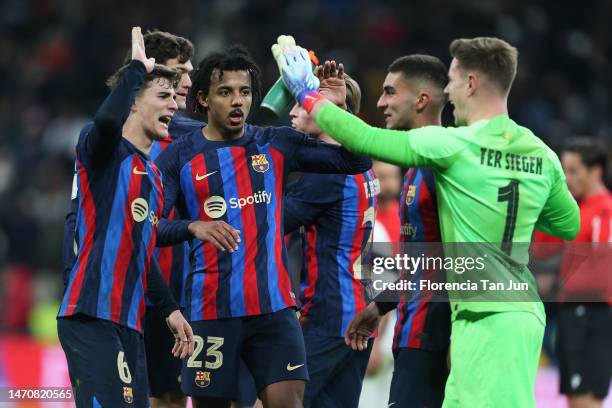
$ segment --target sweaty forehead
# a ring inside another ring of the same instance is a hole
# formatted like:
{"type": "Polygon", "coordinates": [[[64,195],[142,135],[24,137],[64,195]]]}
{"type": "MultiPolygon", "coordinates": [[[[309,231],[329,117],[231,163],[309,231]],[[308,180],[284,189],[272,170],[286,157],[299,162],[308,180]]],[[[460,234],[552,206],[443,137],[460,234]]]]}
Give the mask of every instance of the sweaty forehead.
{"type": "Polygon", "coordinates": [[[211,87],[220,87],[224,86],[229,87],[238,87],[238,88],[246,86],[249,87],[251,86],[251,76],[247,70],[224,70],[221,76],[221,71],[218,69],[214,69],[211,75],[211,87]]]}

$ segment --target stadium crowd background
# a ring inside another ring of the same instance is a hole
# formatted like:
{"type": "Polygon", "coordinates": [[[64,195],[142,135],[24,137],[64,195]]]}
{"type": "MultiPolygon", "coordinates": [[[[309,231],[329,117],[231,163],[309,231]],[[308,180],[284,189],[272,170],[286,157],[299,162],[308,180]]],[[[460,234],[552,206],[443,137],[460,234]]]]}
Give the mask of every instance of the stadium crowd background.
{"type": "MultiPolygon", "coordinates": [[[[332,58],[344,62],[349,73],[360,83],[363,93],[361,118],[372,124],[382,126],[382,114],[375,109],[388,64],[398,56],[413,53],[431,53],[449,62],[448,44],[453,38],[489,35],[503,37],[520,50],[518,77],[510,97],[510,115],[556,149],[568,136],[591,135],[610,143],[612,136],[612,31],[607,27],[612,16],[612,1],[573,2],[562,0],[557,2],[518,0],[432,0],[425,2],[365,0],[288,1],[255,0],[167,1],[2,0],[0,18],[0,220],[0,326],[0,333],[44,334],[36,310],[53,310],[63,288],[61,254],[64,218],[70,195],[73,161],[73,148],[80,127],[91,118],[107,92],[103,82],[120,64],[129,45],[129,28],[133,25],[172,32],[190,38],[196,46],[194,65],[208,52],[236,42],[246,45],[263,70],[266,90],[279,76],[269,48],[279,34],[290,33],[303,45],[316,51],[320,59],[332,58]]],[[[253,123],[263,122],[264,116],[256,112],[250,116],[253,123]]],[[[444,120],[450,124],[451,116],[447,109],[444,120]]]]}

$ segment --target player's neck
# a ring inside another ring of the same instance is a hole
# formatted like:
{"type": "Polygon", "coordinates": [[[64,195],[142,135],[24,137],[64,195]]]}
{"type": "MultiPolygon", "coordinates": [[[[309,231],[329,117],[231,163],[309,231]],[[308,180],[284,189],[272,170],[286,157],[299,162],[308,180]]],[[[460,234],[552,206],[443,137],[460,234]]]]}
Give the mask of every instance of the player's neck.
{"type": "Polygon", "coordinates": [[[202,128],[202,134],[205,139],[212,141],[231,141],[239,139],[244,135],[244,125],[240,130],[235,132],[222,129],[209,122],[206,126],[202,128]]]}
{"type": "Polygon", "coordinates": [[[146,136],[145,130],[140,123],[130,116],[129,116],[124,125],[122,129],[122,133],[123,137],[127,140],[139,150],[147,155],[149,153],[152,145],[152,139],[146,136]]]}
{"type": "MultiPolygon", "coordinates": [[[[417,115],[414,121],[412,128],[414,129],[423,127],[428,126],[441,126],[441,115],[439,114],[434,116],[422,115],[417,115]]],[[[410,129],[405,129],[408,130],[410,129]]]]}
{"type": "Polygon", "coordinates": [[[467,125],[470,125],[481,120],[489,120],[500,115],[508,115],[507,100],[503,98],[488,98],[475,103],[468,115],[467,125]]]}
{"type": "Polygon", "coordinates": [[[596,195],[603,193],[606,189],[605,185],[600,181],[594,183],[589,185],[584,195],[585,199],[588,199],[596,195]]]}

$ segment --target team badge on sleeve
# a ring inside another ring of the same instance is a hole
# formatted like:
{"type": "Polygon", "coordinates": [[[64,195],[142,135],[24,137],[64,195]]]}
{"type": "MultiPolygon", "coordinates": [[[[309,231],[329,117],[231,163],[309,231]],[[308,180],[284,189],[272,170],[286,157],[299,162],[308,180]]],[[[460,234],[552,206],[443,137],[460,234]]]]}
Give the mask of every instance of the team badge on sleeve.
{"type": "Polygon", "coordinates": [[[252,161],[252,166],[255,171],[262,173],[266,172],[269,168],[269,163],[267,159],[266,154],[260,154],[256,155],[252,155],[251,157],[252,161]]]}
{"type": "Polygon", "coordinates": [[[132,403],[133,401],[133,392],[131,387],[123,387],[123,393],[124,399],[126,403],[132,403]]]}
{"type": "Polygon", "coordinates": [[[209,386],[211,381],[210,376],[210,372],[204,371],[197,371],[196,373],[195,380],[195,384],[199,387],[203,388],[209,386]]]}

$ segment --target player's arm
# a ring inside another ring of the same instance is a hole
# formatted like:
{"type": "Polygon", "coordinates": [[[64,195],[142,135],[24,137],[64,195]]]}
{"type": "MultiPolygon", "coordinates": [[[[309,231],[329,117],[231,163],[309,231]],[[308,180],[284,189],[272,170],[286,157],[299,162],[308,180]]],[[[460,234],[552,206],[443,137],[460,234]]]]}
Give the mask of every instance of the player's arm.
{"type": "Polygon", "coordinates": [[[159,308],[164,317],[168,317],[172,312],[180,309],[161,273],[156,258],[152,256],[151,261],[151,267],[147,278],[147,299],[151,302],[154,307],[159,308]]]}
{"type": "Polygon", "coordinates": [[[428,126],[408,131],[404,131],[376,128],[369,125],[357,117],[326,101],[320,101],[313,111],[317,123],[323,131],[336,140],[353,153],[367,156],[403,167],[434,167],[444,168],[451,165],[457,152],[463,149],[461,141],[452,132],[452,128],[446,128],[439,126],[428,126]]]}
{"type": "Polygon", "coordinates": [[[331,195],[327,190],[324,194],[320,190],[321,185],[315,186],[316,178],[306,176],[299,180],[287,189],[284,201],[284,211],[283,222],[285,235],[297,230],[301,226],[308,226],[314,224],[317,220],[337,199],[331,195]]]}
{"type": "Polygon", "coordinates": [[[316,140],[306,135],[290,130],[299,136],[290,139],[295,142],[294,153],[289,162],[290,167],[292,171],[297,171],[323,173],[358,174],[366,171],[370,169],[372,165],[371,159],[351,153],[342,146],[327,143],[316,140]]]}
{"type": "Polygon", "coordinates": [[[461,141],[453,135],[450,129],[432,126],[413,130],[408,132],[375,128],[368,125],[355,116],[343,110],[329,101],[322,95],[317,92],[319,82],[313,75],[307,51],[301,47],[296,46],[294,39],[289,36],[280,36],[276,44],[271,48],[286,86],[302,107],[313,116],[321,129],[353,153],[367,156],[404,167],[436,166],[443,169],[453,163],[456,153],[464,148],[461,141]]]}
{"type": "Polygon", "coordinates": [[[168,218],[173,208],[178,206],[179,214],[184,218],[188,213],[185,208],[180,188],[180,165],[179,146],[181,142],[173,143],[160,153],[155,162],[162,174],[164,193],[164,205],[161,218],[157,231],[157,246],[167,246],[174,245],[189,240],[193,237],[188,230],[188,226],[192,221],[185,219],[168,220],[168,218]]]}
{"type": "Polygon", "coordinates": [[[547,234],[561,238],[565,240],[571,240],[575,238],[579,231],[580,227],[580,216],[579,207],[569,191],[565,182],[565,178],[558,160],[555,156],[553,159],[554,171],[554,179],[551,191],[536,224],[536,228],[547,234]]]}
{"type": "Polygon", "coordinates": [[[76,259],[75,247],[76,225],[76,213],[78,209],[78,200],[76,197],[71,199],[69,212],[66,215],[64,229],[63,256],[62,255],[64,266],[64,275],[63,277],[65,288],[69,281],[69,275],[76,259]]]}
{"type": "Polygon", "coordinates": [[[160,310],[166,321],[170,330],[175,337],[175,344],[172,351],[175,357],[183,358],[193,353],[195,344],[192,329],[182,315],[176,301],[173,297],[169,288],[162,276],[156,259],[152,256],[151,261],[151,267],[147,279],[147,298],[151,301],[152,305],[160,310]]]}
{"type": "Polygon", "coordinates": [[[118,83],[101,105],[94,118],[94,126],[81,143],[88,156],[95,160],[108,157],[122,138],[122,128],[129,114],[132,103],[138,90],[145,80],[147,73],[152,71],[154,67],[154,59],[147,59],[145,54],[144,41],[139,27],[133,27],[132,32],[132,60],[125,70],[118,83]]]}

